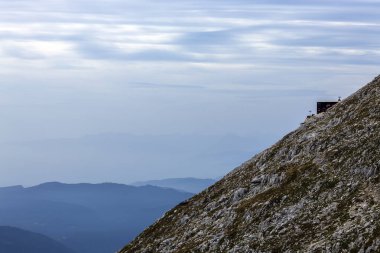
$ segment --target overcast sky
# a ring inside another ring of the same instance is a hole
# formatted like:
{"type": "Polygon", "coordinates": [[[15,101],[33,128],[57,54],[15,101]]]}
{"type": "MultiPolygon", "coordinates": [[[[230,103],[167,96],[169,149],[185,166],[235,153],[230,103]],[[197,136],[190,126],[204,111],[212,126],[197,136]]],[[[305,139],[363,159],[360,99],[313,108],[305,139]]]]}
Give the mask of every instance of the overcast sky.
{"type": "Polygon", "coordinates": [[[102,133],[161,134],[234,134],[242,136],[277,136],[297,127],[318,100],[332,100],[349,95],[377,75],[380,62],[380,1],[376,0],[293,0],[184,0],[180,1],[168,0],[90,0],[0,0],[0,117],[0,142],[76,137],[102,133]]]}

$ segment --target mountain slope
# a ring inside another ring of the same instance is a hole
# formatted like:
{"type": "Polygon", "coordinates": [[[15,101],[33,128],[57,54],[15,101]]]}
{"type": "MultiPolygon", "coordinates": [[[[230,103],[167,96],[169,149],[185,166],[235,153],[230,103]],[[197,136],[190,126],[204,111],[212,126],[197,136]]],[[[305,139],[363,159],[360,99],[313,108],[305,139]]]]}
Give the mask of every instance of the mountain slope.
{"type": "Polygon", "coordinates": [[[170,188],[187,192],[196,193],[198,193],[205,189],[216,182],[215,180],[211,179],[188,178],[187,178],[168,178],[170,179],[154,180],[138,182],[133,183],[132,185],[139,186],[149,185],[161,187],[170,188]]]}
{"type": "Polygon", "coordinates": [[[33,253],[73,253],[75,252],[67,248],[62,244],[57,242],[50,238],[43,235],[23,230],[17,228],[4,226],[0,226],[0,252],[7,253],[26,253],[24,252],[33,253]]]}
{"type": "Polygon", "coordinates": [[[211,187],[170,211],[160,220],[151,226],[120,252],[135,252],[323,252],[379,252],[380,246],[380,76],[369,84],[325,113],[317,115],[306,121],[299,129],[290,133],[272,147],[257,155],[237,168],[211,187]]]}

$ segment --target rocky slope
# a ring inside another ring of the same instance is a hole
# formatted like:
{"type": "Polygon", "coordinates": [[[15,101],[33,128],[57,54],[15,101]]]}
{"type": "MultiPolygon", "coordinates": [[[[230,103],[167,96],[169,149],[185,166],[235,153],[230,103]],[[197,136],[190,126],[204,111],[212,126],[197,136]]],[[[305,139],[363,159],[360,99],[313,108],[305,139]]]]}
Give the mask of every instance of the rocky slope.
{"type": "Polygon", "coordinates": [[[120,253],[135,252],[364,252],[380,252],[380,76],[363,88],[326,112],[310,118],[297,130],[288,134],[275,145],[244,163],[206,190],[174,208],[123,249],[120,253]]]}

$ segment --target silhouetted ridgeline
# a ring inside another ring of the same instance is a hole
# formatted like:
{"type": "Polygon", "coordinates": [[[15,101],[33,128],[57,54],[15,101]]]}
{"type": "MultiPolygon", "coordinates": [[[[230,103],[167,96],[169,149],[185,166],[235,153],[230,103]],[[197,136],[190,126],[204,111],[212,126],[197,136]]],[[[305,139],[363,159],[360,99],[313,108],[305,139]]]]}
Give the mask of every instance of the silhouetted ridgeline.
{"type": "MultiPolygon", "coordinates": [[[[123,246],[126,240],[131,240],[147,226],[163,215],[163,213],[194,194],[182,192],[176,190],[150,186],[137,187],[118,184],[76,184],[46,183],[35,187],[25,188],[20,186],[0,188],[0,224],[17,227],[46,235],[75,250],[79,253],[98,253],[115,252],[123,246]]],[[[2,253],[15,253],[12,251],[0,251],[2,253]]],[[[48,253],[43,250],[38,253],[48,253]]]]}
{"type": "Polygon", "coordinates": [[[272,147],[257,155],[230,173],[217,183],[185,203],[168,212],[163,218],[151,226],[120,252],[138,252],[380,252],[380,76],[375,80],[326,112],[310,118],[297,130],[290,133],[272,147]]]}
{"type": "Polygon", "coordinates": [[[170,179],[154,180],[138,182],[133,183],[133,185],[138,186],[144,186],[149,185],[175,189],[187,192],[196,193],[198,193],[205,189],[216,182],[216,180],[210,179],[187,178],[186,178],[168,178],[170,179]]]}
{"type": "Polygon", "coordinates": [[[50,238],[43,235],[23,230],[17,228],[4,226],[0,226],[0,252],[3,253],[75,253],[74,251],[69,249],[62,244],[50,238]]]}

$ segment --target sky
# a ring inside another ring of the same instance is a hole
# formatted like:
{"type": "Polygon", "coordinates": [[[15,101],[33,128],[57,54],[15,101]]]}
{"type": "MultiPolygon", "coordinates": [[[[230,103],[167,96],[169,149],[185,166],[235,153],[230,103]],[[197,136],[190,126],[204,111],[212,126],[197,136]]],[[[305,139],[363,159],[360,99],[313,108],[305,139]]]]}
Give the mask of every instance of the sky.
{"type": "MultiPolygon", "coordinates": [[[[1,170],[7,175],[0,184],[28,183],[46,180],[75,181],[64,168],[56,169],[58,162],[46,156],[47,145],[38,154],[10,148],[14,143],[25,149],[26,143],[50,140],[75,139],[79,142],[87,136],[122,134],[140,136],[143,141],[154,136],[204,136],[208,138],[231,136],[252,138],[252,152],[271,144],[284,134],[298,127],[310,110],[314,113],[316,101],[335,100],[340,96],[344,98],[377,76],[380,59],[380,1],[376,0],[297,0],[184,0],[180,1],[168,0],[110,0],[104,1],[90,0],[0,0],[0,118],[0,150],[3,154],[1,170]],[[23,160],[24,166],[14,164],[23,160]],[[39,174],[37,167],[44,168],[39,174]]],[[[146,167],[136,174],[136,169],[123,167],[119,169],[98,166],[93,171],[97,177],[87,177],[91,170],[74,163],[66,164],[79,173],[76,181],[100,181],[108,174],[107,180],[129,181],[179,176],[206,176],[203,169],[174,169],[164,173],[165,162],[156,166],[146,167]]],[[[221,169],[211,168],[206,177],[222,175],[231,169],[221,165],[221,169]]]]}

